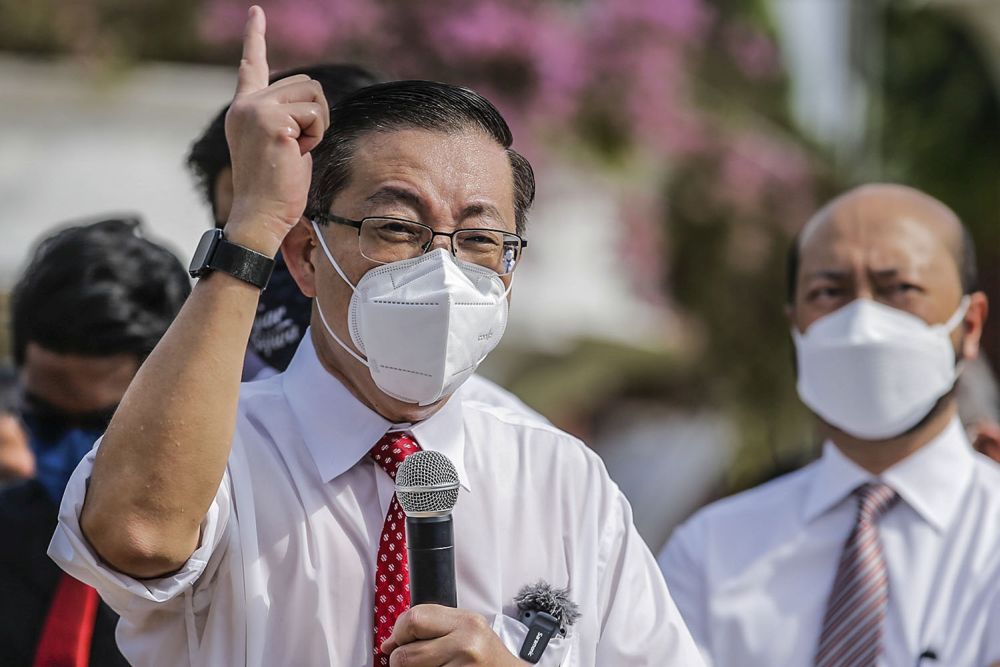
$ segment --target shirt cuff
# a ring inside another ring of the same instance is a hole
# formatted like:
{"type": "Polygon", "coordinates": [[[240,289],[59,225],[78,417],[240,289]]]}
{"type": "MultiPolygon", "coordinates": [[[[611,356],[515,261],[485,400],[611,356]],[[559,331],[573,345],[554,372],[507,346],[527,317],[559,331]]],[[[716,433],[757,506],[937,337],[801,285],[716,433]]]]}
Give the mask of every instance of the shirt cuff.
{"type": "Polygon", "coordinates": [[[119,615],[126,616],[128,612],[140,608],[161,608],[195,585],[226,535],[232,506],[228,468],[219,489],[201,525],[201,537],[197,549],[178,571],[158,579],[136,579],[113,569],[102,561],[83,536],[79,520],[99,441],[72,473],[62,500],[56,529],[48,549],[48,556],[70,575],[95,588],[101,596],[119,615]]]}

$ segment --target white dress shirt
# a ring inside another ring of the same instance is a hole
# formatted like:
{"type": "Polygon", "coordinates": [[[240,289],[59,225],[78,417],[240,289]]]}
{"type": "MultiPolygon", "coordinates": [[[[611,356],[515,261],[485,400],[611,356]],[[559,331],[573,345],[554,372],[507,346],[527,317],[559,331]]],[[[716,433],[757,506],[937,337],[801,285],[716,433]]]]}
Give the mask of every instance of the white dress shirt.
{"type": "MultiPolygon", "coordinates": [[[[394,487],[389,477],[366,454],[385,432],[397,427],[366,407],[320,365],[308,334],[285,374],[242,385],[234,444],[223,483],[203,523],[201,545],[177,574],[156,580],[136,580],[103,566],[82,537],[78,521],[94,452],[81,463],[68,485],[49,553],[64,570],[95,587],[121,617],[117,635],[123,654],[136,665],[292,665],[371,665],[374,574],[377,545],[394,487]]],[[[650,553],[633,527],[630,506],[606,473],[600,459],[572,437],[517,410],[487,405],[489,389],[479,380],[468,398],[462,389],[430,419],[405,428],[424,449],[444,452],[457,467],[461,488],[454,513],[458,606],[485,615],[512,651],[518,651],[526,629],[511,618],[516,612],[511,600],[521,587],[541,580],[568,589],[583,614],[566,639],[555,638],[540,665],[687,666],[703,664],[650,553]]]]}
{"type": "Polygon", "coordinates": [[[846,458],[834,444],[826,442],[821,459],[793,473],[705,508],[677,530],[659,559],[670,589],[707,662],[718,667],[812,666],[827,601],[844,544],[855,523],[857,504],[850,494],[859,484],[877,479],[892,487],[902,498],[877,523],[889,576],[889,604],[883,630],[883,652],[878,664],[887,667],[981,667],[1000,660],[1000,467],[973,451],[957,418],[936,439],[876,478],[846,458]],[[927,650],[938,658],[917,660],[927,650]]]}

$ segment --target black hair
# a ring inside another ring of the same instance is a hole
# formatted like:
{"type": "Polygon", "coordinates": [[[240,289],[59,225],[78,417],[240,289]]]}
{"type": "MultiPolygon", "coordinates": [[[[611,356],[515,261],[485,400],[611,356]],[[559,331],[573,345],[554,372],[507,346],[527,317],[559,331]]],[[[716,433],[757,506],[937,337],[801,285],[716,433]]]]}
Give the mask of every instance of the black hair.
{"type": "MultiPolygon", "coordinates": [[[[980,289],[977,259],[974,241],[968,228],[962,223],[961,228],[961,240],[958,248],[951,248],[959,273],[963,294],[969,294],[980,289]]],[[[796,234],[790,244],[786,257],[786,300],[789,305],[794,305],[796,296],[800,261],[800,252],[801,234],[796,234]]]]}
{"type": "Polygon", "coordinates": [[[513,174],[515,219],[518,233],[522,233],[526,225],[527,213],[535,196],[535,179],[530,163],[512,148],[513,139],[511,131],[500,113],[487,99],[467,88],[438,82],[410,80],[385,83],[367,87],[347,96],[332,107],[329,127],[321,142],[313,151],[313,173],[306,215],[319,217],[327,213],[335,196],[349,183],[350,167],[358,139],[364,134],[413,128],[439,132],[460,132],[472,128],[482,131],[506,150],[513,174]]]}
{"type": "MultiPolygon", "coordinates": [[[[213,216],[217,217],[214,187],[220,171],[232,165],[225,133],[225,118],[229,108],[227,104],[212,120],[199,138],[192,144],[186,163],[206,201],[211,205],[213,216]]],[[[322,64],[295,68],[272,75],[271,82],[299,74],[305,74],[320,83],[328,103],[332,104],[344,96],[360,88],[378,83],[381,79],[369,71],[357,65],[345,64],[322,64]]]]}
{"type": "Polygon", "coordinates": [[[7,414],[16,414],[20,397],[16,371],[5,364],[0,366],[0,416],[7,414]]]}
{"type": "Polygon", "coordinates": [[[168,250],[142,237],[139,232],[140,220],[136,217],[118,217],[88,224],[72,226],[61,230],[41,241],[12,293],[11,310],[15,364],[23,365],[27,343],[32,342],[53,352],[89,356],[107,356],[124,353],[134,354],[141,360],[147,356],[168,328],[191,290],[190,279],[180,261],[168,250]]]}

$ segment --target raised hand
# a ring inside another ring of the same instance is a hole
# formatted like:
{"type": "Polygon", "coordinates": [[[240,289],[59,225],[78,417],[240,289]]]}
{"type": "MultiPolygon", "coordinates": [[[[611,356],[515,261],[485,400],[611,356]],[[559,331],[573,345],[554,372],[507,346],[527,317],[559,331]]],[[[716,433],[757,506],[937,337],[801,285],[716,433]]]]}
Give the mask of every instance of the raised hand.
{"type": "Polygon", "coordinates": [[[234,196],[232,212],[226,227],[227,237],[237,243],[273,256],[287,232],[298,222],[304,210],[311,180],[312,159],[310,152],[320,141],[329,123],[329,109],[320,84],[303,74],[269,83],[265,36],[266,24],[263,9],[253,5],[249,10],[235,96],[226,118],[226,134],[232,161],[234,196]]]}

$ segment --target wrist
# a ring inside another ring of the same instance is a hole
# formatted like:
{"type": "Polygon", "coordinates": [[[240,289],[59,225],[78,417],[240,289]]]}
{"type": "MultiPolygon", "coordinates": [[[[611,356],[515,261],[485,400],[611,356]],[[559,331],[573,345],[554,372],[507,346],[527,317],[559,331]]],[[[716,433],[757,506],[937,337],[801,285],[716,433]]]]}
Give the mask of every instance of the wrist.
{"type": "Polygon", "coordinates": [[[235,214],[230,217],[224,228],[224,236],[227,241],[262,254],[272,258],[276,255],[289,228],[281,224],[259,216],[244,216],[235,214]]]}

